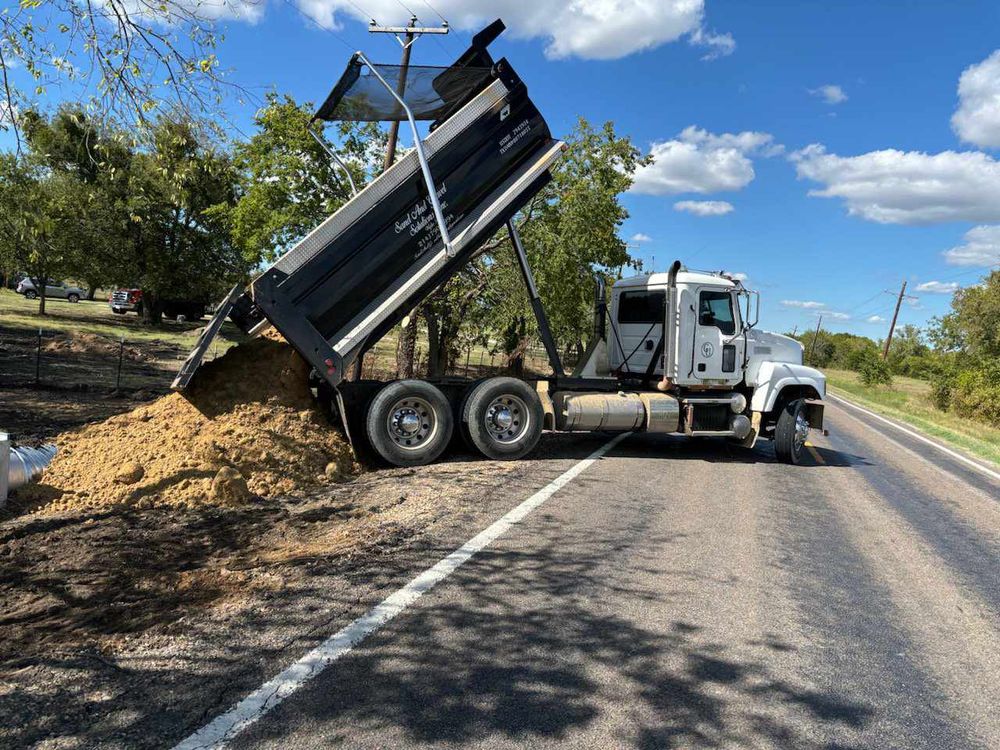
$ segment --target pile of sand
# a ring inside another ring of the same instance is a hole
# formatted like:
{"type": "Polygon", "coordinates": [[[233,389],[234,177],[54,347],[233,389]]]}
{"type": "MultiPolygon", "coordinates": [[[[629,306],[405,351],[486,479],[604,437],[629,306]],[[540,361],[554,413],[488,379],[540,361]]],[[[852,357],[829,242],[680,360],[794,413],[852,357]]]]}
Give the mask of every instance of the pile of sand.
{"type": "Polygon", "coordinates": [[[39,482],[21,490],[18,502],[43,513],[82,509],[101,509],[120,505],[184,507],[205,503],[232,505],[263,497],[300,494],[315,485],[341,479],[356,470],[350,448],[317,407],[307,384],[308,366],[285,342],[260,338],[230,350],[226,355],[202,366],[188,392],[170,394],[142,407],[66,434],[57,440],[58,454],[39,482]]]}
{"type": "MultiPolygon", "coordinates": [[[[120,342],[99,335],[88,333],[77,333],[70,335],[61,335],[47,341],[42,347],[43,351],[51,353],[74,353],[87,354],[118,355],[121,347],[120,342]]],[[[126,359],[136,361],[149,359],[141,350],[133,346],[125,345],[123,349],[123,354],[126,359]]]]}

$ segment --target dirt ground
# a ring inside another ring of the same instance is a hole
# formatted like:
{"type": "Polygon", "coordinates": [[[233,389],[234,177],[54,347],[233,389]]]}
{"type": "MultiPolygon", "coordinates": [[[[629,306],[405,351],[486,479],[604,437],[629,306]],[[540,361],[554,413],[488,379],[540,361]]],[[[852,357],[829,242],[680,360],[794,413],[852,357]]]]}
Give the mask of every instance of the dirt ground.
{"type": "MultiPolygon", "coordinates": [[[[280,498],[235,508],[204,506],[164,514],[154,509],[129,508],[100,515],[78,513],[43,517],[25,516],[0,523],[0,681],[0,747],[167,747],[210,717],[330,633],[334,624],[358,615],[398,585],[457,546],[486,522],[509,509],[536,485],[562,470],[562,462],[489,462],[458,454],[446,462],[422,468],[369,471],[352,481],[322,489],[305,498],[280,498]]],[[[586,454],[593,446],[578,440],[566,460],[586,454]]]]}

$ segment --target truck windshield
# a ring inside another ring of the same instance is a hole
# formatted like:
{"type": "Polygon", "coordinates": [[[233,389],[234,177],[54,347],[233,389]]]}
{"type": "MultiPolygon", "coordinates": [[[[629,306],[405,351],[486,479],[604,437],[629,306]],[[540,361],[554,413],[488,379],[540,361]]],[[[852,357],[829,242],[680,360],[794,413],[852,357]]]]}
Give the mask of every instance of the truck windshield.
{"type": "Polygon", "coordinates": [[[699,324],[705,326],[716,326],[723,334],[730,335],[735,334],[735,320],[732,305],[732,295],[727,291],[702,291],[700,295],[699,310],[699,324]]]}

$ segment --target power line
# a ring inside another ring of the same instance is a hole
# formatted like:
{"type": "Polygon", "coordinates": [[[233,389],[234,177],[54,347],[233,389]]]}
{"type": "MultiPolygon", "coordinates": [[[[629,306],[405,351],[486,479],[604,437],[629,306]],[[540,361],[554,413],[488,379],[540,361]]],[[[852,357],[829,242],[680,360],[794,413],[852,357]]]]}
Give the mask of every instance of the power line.
{"type": "Polygon", "coordinates": [[[291,0],[284,0],[291,7],[300,15],[315,26],[320,30],[330,34],[353,53],[356,51],[355,47],[349,43],[338,34],[332,30],[321,24],[313,17],[306,13],[291,0]]]}
{"type": "Polygon", "coordinates": [[[422,0],[423,4],[427,6],[443,23],[447,24],[448,22],[446,18],[439,12],[437,10],[428,0],[422,0]]]}

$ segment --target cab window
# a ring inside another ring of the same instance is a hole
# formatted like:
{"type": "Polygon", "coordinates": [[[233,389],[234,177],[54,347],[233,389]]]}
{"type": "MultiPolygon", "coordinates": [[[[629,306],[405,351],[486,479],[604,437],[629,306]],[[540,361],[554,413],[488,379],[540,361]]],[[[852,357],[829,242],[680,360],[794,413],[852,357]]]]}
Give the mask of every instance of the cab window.
{"type": "Polygon", "coordinates": [[[703,326],[716,326],[723,334],[731,335],[736,332],[735,320],[732,303],[732,296],[729,292],[721,291],[702,291],[700,295],[699,310],[699,324],[703,326]]]}
{"type": "Polygon", "coordinates": [[[661,291],[634,291],[620,293],[617,319],[620,324],[635,323],[663,323],[665,319],[665,293],[661,291]]]}

